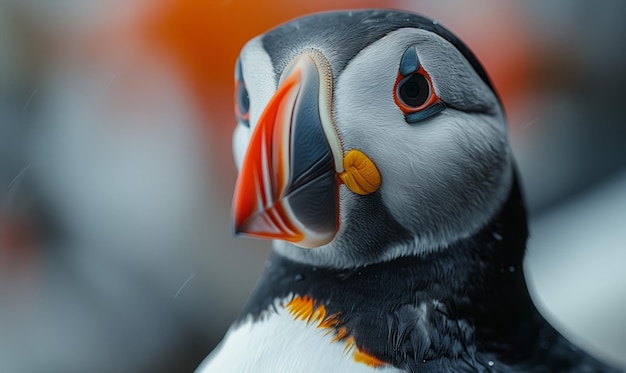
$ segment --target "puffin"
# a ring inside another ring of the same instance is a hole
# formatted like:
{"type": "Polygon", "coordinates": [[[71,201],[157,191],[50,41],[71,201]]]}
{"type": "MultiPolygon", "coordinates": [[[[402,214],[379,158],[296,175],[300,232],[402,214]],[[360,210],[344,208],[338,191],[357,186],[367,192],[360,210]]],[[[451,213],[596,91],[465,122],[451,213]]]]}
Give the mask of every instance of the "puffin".
{"type": "Polygon", "coordinates": [[[391,10],[358,10],[317,13],[292,20],[248,41],[241,51],[235,66],[235,111],[237,122],[233,137],[234,158],[239,172],[232,201],[234,234],[273,240],[273,247],[262,276],[241,313],[218,346],[197,368],[196,373],[224,372],[617,372],[575,346],[548,324],[534,306],[524,278],[523,263],[528,232],[525,205],[507,133],[507,126],[502,104],[484,68],[466,45],[438,22],[413,13],[391,10]]]}

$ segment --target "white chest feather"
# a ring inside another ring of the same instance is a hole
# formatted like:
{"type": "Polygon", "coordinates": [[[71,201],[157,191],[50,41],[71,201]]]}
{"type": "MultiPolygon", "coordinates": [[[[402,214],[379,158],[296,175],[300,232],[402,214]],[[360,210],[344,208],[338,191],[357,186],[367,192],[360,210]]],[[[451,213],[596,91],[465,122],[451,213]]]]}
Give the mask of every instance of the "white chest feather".
{"type": "Polygon", "coordinates": [[[323,317],[313,320],[303,317],[299,319],[295,318],[293,312],[281,306],[277,306],[277,312],[272,310],[267,317],[256,321],[249,320],[230,330],[215,351],[207,357],[195,373],[232,372],[255,372],[262,373],[301,372],[392,373],[400,372],[397,368],[386,366],[377,367],[359,360],[359,350],[353,343],[342,340],[332,340],[336,335],[332,329],[320,326],[320,322],[323,317]]]}

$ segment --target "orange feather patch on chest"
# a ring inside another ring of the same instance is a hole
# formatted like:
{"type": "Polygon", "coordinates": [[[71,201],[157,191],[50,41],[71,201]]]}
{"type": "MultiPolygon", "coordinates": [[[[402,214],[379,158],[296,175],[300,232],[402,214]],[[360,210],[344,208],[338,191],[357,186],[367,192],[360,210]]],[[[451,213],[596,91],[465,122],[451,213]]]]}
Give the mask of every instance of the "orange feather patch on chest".
{"type": "Polygon", "coordinates": [[[335,333],[331,341],[336,342],[343,341],[345,344],[345,349],[346,353],[351,353],[355,362],[362,363],[375,368],[384,366],[386,363],[371,355],[359,348],[356,344],[348,329],[342,326],[338,326],[339,322],[339,313],[328,314],[327,310],[323,304],[319,304],[312,298],[308,296],[295,296],[292,300],[287,303],[285,307],[294,318],[296,320],[300,320],[319,328],[328,329],[328,334],[335,333]]]}

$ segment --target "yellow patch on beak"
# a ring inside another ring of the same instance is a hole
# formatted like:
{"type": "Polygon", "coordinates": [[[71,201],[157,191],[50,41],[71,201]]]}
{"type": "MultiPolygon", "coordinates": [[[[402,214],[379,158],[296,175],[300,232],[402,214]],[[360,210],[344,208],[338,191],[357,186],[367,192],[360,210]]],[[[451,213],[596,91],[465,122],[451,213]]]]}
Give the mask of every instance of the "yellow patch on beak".
{"type": "Polygon", "coordinates": [[[378,190],[381,184],[381,176],[375,165],[365,154],[358,150],[353,149],[347,153],[343,160],[344,172],[340,173],[339,175],[344,184],[353,192],[360,195],[368,195],[378,190]]]}

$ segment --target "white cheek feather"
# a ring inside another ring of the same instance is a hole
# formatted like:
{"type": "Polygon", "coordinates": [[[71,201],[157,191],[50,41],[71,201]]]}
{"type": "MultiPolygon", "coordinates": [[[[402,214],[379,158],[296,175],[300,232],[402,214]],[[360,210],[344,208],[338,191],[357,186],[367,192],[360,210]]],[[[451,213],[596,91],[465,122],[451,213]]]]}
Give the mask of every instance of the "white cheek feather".
{"type": "Polygon", "coordinates": [[[238,124],[235,129],[233,136],[233,141],[232,145],[233,149],[233,154],[236,166],[238,170],[240,170],[250,139],[252,133],[251,129],[240,124],[238,124]]]}
{"type": "Polygon", "coordinates": [[[275,311],[271,310],[260,320],[253,321],[250,319],[229,331],[224,339],[214,352],[206,358],[196,373],[248,372],[261,373],[285,373],[300,372],[321,373],[334,372],[357,373],[400,373],[401,371],[392,367],[373,368],[365,364],[355,362],[343,342],[332,342],[332,334],[328,334],[327,330],[318,328],[303,321],[297,320],[277,302],[275,311]]]}
{"type": "Polygon", "coordinates": [[[359,149],[369,156],[376,164],[382,176],[381,194],[393,217],[416,236],[413,245],[389,249],[385,255],[387,259],[399,256],[440,249],[460,238],[467,237],[485,225],[501,205],[510,190],[512,174],[504,120],[497,99],[457,49],[437,35],[418,29],[401,29],[391,33],[361,51],[347,67],[338,79],[335,95],[335,111],[337,127],[344,144],[344,150],[359,149]],[[393,98],[393,89],[402,55],[410,45],[416,45],[420,62],[432,77],[436,90],[444,101],[471,111],[475,108],[486,108],[490,110],[484,113],[462,111],[449,108],[440,114],[415,124],[408,124],[393,98]]]}
{"type": "Polygon", "coordinates": [[[240,55],[242,66],[243,76],[249,96],[250,107],[249,110],[249,119],[250,129],[240,124],[236,127],[233,136],[233,151],[236,164],[239,170],[247,149],[252,132],[264,109],[274,93],[276,89],[276,82],[272,64],[270,58],[263,48],[261,38],[257,37],[249,41],[244,47],[240,55]]]}

